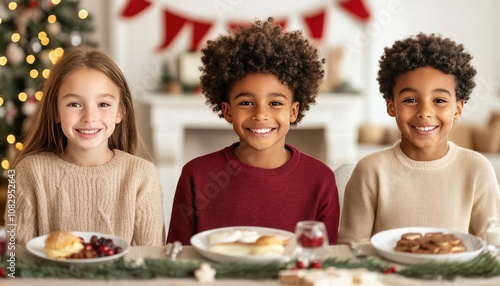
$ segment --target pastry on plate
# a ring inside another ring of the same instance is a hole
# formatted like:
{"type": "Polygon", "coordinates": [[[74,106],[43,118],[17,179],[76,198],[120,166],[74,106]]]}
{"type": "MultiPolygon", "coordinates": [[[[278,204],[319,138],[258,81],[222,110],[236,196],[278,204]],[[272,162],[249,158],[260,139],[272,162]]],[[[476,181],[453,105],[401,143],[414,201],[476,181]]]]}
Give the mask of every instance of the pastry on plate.
{"type": "Polygon", "coordinates": [[[289,243],[289,238],[284,236],[268,234],[260,234],[256,231],[251,229],[234,229],[216,232],[209,235],[208,239],[210,251],[223,254],[236,255],[255,255],[259,256],[276,255],[282,255],[285,251],[285,246],[289,243]]]}
{"type": "Polygon", "coordinates": [[[84,248],[80,238],[69,231],[62,230],[52,232],[47,238],[45,242],[45,252],[48,257],[53,258],[67,258],[73,254],[78,253],[84,248]]]}
{"type": "Polygon", "coordinates": [[[277,236],[273,235],[264,235],[257,239],[253,245],[251,253],[255,255],[259,255],[263,256],[270,255],[283,255],[287,241],[277,236]]]}

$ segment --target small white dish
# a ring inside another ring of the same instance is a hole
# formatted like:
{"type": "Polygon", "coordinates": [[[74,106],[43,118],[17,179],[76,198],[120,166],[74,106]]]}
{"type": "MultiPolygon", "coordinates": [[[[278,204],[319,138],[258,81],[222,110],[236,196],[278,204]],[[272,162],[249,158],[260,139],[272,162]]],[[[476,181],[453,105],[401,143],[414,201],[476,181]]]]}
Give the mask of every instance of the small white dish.
{"type": "Polygon", "coordinates": [[[272,228],[245,226],[236,226],[232,227],[228,227],[209,230],[199,233],[191,237],[190,241],[192,246],[196,249],[199,254],[208,259],[217,262],[249,262],[253,263],[276,262],[284,262],[289,260],[292,258],[296,244],[295,234],[291,232],[272,228]],[[261,235],[278,235],[286,237],[290,239],[285,248],[285,251],[283,255],[270,255],[266,256],[250,255],[233,255],[225,254],[209,251],[210,244],[209,243],[208,238],[212,233],[222,231],[234,230],[237,229],[255,230],[261,235]]]}
{"type": "Polygon", "coordinates": [[[400,228],[383,231],[376,234],[370,240],[371,244],[379,255],[389,260],[404,264],[418,264],[430,262],[463,261],[467,261],[472,259],[479,255],[484,250],[485,246],[483,240],[472,235],[446,229],[440,228],[412,227],[405,228],[400,228]],[[466,252],[447,254],[419,254],[395,251],[394,248],[399,240],[401,239],[401,235],[409,232],[415,232],[424,234],[431,232],[442,232],[446,234],[454,234],[460,238],[463,241],[467,248],[466,252]]]}
{"type": "Polygon", "coordinates": [[[77,236],[82,237],[86,242],[90,242],[90,238],[95,234],[98,238],[103,237],[107,239],[113,239],[114,245],[122,247],[122,252],[114,255],[94,258],[90,258],[74,259],[70,258],[60,259],[48,257],[45,253],[45,242],[48,236],[48,235],[39,236],[30,240],[26,245],[27,250],[34,255],[44,259],[58,262],[63,263],[72,264],[76,264],[91,263],[109,261],[117,259],[123,256],[129,252],[129,244],[124,240],[118,237],[106,234],[99,233],[93,232],[86,232],[72,231],[73,234],[77,236]]]}

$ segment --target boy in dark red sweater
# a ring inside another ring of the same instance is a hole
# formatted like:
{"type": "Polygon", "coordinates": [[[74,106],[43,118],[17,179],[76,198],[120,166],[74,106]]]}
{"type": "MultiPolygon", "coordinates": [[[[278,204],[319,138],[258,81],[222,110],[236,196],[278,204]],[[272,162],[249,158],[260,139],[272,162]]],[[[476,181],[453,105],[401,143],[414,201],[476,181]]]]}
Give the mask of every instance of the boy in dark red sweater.
{"type": "Polygon", "coordinates": [[[334,174],[330,168],[318,160],[285,143],[285,138],[291,126],[299,123],[317,95],[324,73],[323,66],[324,60],[319,59],[317,51],[299,31],[285,33],[270,17],[266,22],[258,21],[246,28],[241,27],[236,31],[208,42],[207,47],[203,49],[201,87],[212,110],[231,124],[240,141],[216,152],[193,159],[184,166],[175,194],[168,237],[168,241],[178,240],[187,245],[192,235],[202,231],[229,226],[256,226],[276,228],[293,232],[298,221],[315,220],[324,222],[327,228],[330,244],[336,243],[339,223],[339,206],[337,189],[334,174]]]}

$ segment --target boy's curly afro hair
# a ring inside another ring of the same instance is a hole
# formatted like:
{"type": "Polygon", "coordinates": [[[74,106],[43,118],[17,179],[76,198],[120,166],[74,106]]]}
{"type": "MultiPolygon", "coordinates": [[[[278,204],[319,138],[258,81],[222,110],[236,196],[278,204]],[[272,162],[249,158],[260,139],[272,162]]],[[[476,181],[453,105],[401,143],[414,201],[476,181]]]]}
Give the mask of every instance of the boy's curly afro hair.
{"type": "Polygon", "coordinates": [[[395,42],[391,48],[385,48],[384,53],[379,61],[380,67],[377,79],[379,83],[379,89],[385,99],[388,100],[393,100],[393,88],[399,75],[416,69],[422,67],[431,67],[441,71],[446,74],[450,74],[454,76],[455,80],[457,100],[469,100],[471,92],[475,86],[474,78],[476,71],[470,62],[473,57],[465,50],[462,44],[458,44],[448,38],[443,38],[435,34],[428,34],[420,33],[415,36],[395,42]]]}
{"type": "Polygon", "coordinates": [[[324,75],[323,65],[326,60],[319,58],[317,51],[303,35],[301,31],[283,32],[282,28],[274,22],[274,18],[269,18],[265,22],[258,20],[247,27],[240,26],[238,30],[209,41],[202,51],[201,86],[202,91],[207,98],[206,103],[223,119],[222,103],[227,102],[230,91],[236,81],[251,73],[270,73],[275,75],[290,88],[294,95],[293,101],[300,102],[297,119],[292,125],[299,123],[310,106],[314,102],[324,75]]]}

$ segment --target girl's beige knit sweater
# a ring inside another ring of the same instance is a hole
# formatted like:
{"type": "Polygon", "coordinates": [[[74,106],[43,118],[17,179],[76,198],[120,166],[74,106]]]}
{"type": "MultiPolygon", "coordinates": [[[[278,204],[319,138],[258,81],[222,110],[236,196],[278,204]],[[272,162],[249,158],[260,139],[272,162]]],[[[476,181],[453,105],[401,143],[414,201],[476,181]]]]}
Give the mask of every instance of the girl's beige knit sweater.
{"type": "Polygon", "coordinates": [[[43,153],[29,156],[22,160],[15,168],[16,191],[15,196],[15,214],[7,209],[5,214],[6,224],[16,223],[16,244],[25,244],[32,238],[58,230],[83,231],[96,232],[118,236],[126,240],[132,245],[163,245],[165,240],[162,191],[156,169],[151,162],[119,150],[113,150],[114,154],[112,160],[102,166],[82,167],[65,161],[53,153],[43,153]]]}

